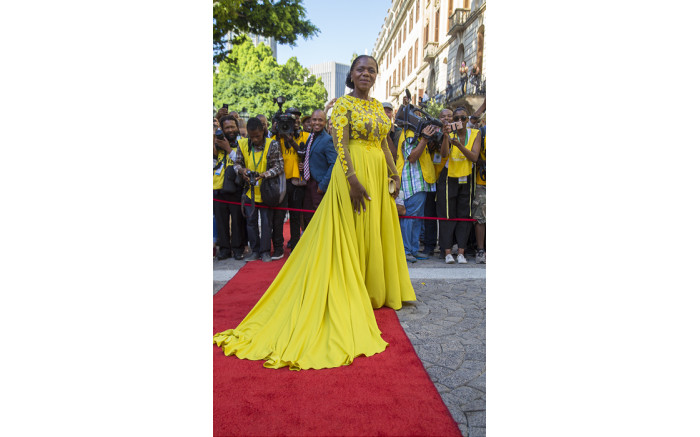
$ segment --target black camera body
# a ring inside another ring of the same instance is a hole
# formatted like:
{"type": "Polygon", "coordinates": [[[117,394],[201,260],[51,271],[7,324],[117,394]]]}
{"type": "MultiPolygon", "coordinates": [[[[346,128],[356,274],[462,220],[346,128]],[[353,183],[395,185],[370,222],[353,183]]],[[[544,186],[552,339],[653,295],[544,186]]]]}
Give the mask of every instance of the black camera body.
{"type": "MultiPolygon", "coordinates": [[[[295,132],[295,118],[294,114],[282,113],[280,109],[273,117],[272,120],[274,127],[270,130],[272,134],[277,135],[293,135],[295,132]]],[[[291,147],[288,144],[287,147],[291,147]]]]}
{"type": "Polygon", "coordinates": [[[258,172],[250,170],[246,170],[246,175],[249,179],[249,184],[252,186],[256,186],[260,175],[258,172]]]}
{"type": "Polygon", "coordinates": [[[396,125],[401,128],[413,131],[416,136],[422,136],[430,143],[440,144],[442,142],[444,133],[442,132],[443,124],[440,120],[433,117],[409,103],[408,105],[403,105],[398,109],[395,117],[396,125]],[[438,129],[435,133],[429,136],[423,136],[422,130],[430,125],[436,126],[438,129]]]}
{"type": "MultiPolygon", "coordinates": [[[[280,96],[272,100],[278,105],[278,110],[272,117],[272,127],[269,131],[274,135],[291,135],[295,133],[295,118],[293,114],[284,113],[282,110],[282,106],[286,99],[285,97],[280,96]]],[[[291,146],[286,145],[288,149],[291,146]]]]}

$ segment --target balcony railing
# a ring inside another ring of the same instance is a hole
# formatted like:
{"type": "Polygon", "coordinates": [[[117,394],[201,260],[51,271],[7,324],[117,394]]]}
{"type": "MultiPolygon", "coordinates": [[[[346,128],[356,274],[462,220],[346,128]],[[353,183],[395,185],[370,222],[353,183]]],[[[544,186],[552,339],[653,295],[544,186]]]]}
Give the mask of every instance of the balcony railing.
{"type": "Polygon", "coordinates": [[[448,103],[456,101],[467,96],[482,96],[486,94],[486,76],[482,74],[480,75],[473,75],[465,76],[463,81],[461,78],[459,83],[454,85],[451,90],[438,94],[438,99],[439,103],[448,103]]]}
{"type": "Polygon", "coordinates": [[[392,85],[390,88],[390,94],[393,96],[397,96],[401,93],[400,88],[398,85],[392,85]]]}
{"type": "Polygon", "coordinates": [[[427,42],[424,47],[424,61],[428,61],[428,62],[434,59],[437,55],[438,43],[436,42],[427,42]]]}
{"type": "Polygon", "coordinates": [[[467,25],[466,24],[469,13],[469,10],[465,9],[457,8],[454,12],[449,18],[448,23],[448,35],[455,35],[462,30],[466,29],[467,25]]]}

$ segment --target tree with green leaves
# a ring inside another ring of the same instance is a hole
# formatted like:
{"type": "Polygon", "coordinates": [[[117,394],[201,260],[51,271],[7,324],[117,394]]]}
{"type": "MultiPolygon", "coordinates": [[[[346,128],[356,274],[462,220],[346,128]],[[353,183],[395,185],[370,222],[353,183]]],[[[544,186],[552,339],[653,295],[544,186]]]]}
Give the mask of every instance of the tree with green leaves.
{"type": "Polygon", "coordinates": [[[441,111],[445,108],[444,104],[437,103],[434,98],[431,98],[426,105],[421,108],[424,112],[432,116],[433,117],[438,118],[441,111]]]}
{"type": "Polygon", "coordinates": [[[214,51],[213,60],[215,64],[230,59],[225,45],[229,42],[234,46],[242,44],[246,35],[250,33],[266,37],[274,37],[277,43],[294,46],[298,37],[301,36],[307,39],[318,34],[319,29],[306,19],[306,10],[303,6],[303,0],[213,0],[213,45],[214,51]],[[230,32],[235,36],[228,40],[230,32]]]}
{"type": "Polygon", "coordinates": [[[263,43],[255,46],[247,36],[240,45],[234,46],[229,56],[233,62],[222,62],[214,76],[213,96],[215,107],[220,107],[225,103],[230,104],[230,109],[241,112],[245,109],[250,117],[261,113],[270,118],[279,108],[273,100],[280,95],[288,99],[282,108],[296,107],[304,114],[311,114],[312,110],[323,108],[327,98],[327,92],[320,78],[316,78],[293,57],[281,66],[275,60],[269,47],[263,43]]]}

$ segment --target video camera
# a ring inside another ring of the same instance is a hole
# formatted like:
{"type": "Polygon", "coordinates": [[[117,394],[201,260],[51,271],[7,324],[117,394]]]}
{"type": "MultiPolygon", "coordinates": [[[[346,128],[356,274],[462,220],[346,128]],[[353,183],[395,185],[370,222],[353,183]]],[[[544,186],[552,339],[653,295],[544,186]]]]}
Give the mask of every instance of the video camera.
{"type": "Polygon", "coordinates": [[[282,106],[286,99],[285,97],[281,96],[272,100],[280,107],[274,115],[272,119],[272,127],[269,131],[274,135],[293,135],[295,132],[295,118],[293,114],[284,113],[282,110],[282,106]]]}
{"type": "Polygon", "coordinates": [[[444,135],[442,131],[443,125],[442,121],[431,116],[420,109],[415,107],[410,103],[411,95],[407,88],[405,92],[410,104],[401,106],[397,111],[395,117],[396,126],[413,131],[416,137],[421,136],[424,128],[430,125],[438,127],[438,129],[433,135],[423,137],[431,144],[441,144],[444,135]]]}

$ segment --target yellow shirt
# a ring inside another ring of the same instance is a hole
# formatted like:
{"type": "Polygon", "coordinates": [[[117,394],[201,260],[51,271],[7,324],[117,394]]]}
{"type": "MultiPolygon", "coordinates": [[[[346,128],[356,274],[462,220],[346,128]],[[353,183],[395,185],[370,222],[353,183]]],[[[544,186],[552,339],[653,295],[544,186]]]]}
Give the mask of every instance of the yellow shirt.
{"type": "MultiPolygon", "coordinates": [[[[260,152],[253,150],[251,154],[249,150],[248,138],[239,139],[239,146],[241,153],[244,158],[246,168],[253,170],[260,174],[265,172],[267,168],[267,157],[272,140],[271,138],[265,138],[265,146],[260,157],[260,152]]],[[[255,197],[254,200],[259,203],[262,202],[259,185],[259,181],[254,188],[255,197]]],[[[247,197],[252,199],[250,188],[246,193],[247,197]]]]}
{"type": "MultiPolygon", "coordinates": [[[[448,177],[452,177],[456,178],[468,176],[472,173],[472,163],[461,151],[458,147],[452,146],[449,154],[448,173],[448,177]]],[[[476,137],[480,130],[474,129],[467,129],[467,136],[464,147],[468,150],[472,150],[476,137]]]]}
{"type": "MultiPolygon", "coordinates": [[[[435,183],[437,179],[435,168],[429,151],[427,146],[427,144],[418,160],[424,180],[428,183],[435,183]]],[[[401,176],[404,164],[404,161],[402,149],[404,141],[415,136],[415,132],[408,130],[403,130],[399,139],[397,146],[397,161],[396,165],[399,176],[401,176]]]]}
{"type": "MultiPolygon", "coordinates": [[[[280,138],[279,140],[284,163],[285,177],[287,179],[296,178],[300,178],[299,167],[298,169],[299,163],[298,155],[294,148],[285,146],[284,139],[280,138]]],[[[299,136],[294,138],[295,141],[300,147],[308,142],[310,133],[302,131],[299,136]]]]}
{"type": "Polygon", "coordinates": [[[213,190],[219,190],[223,188],[223,185],[226,168],[233,165],[233,161],[231,160],[230,156],[226,155],[226,152],[222,150],[218,150],[217,162],[217,166],[213,173],[213,190]],[[222,159],[225,160],[223,165],[219,166],[222,159]]]}

